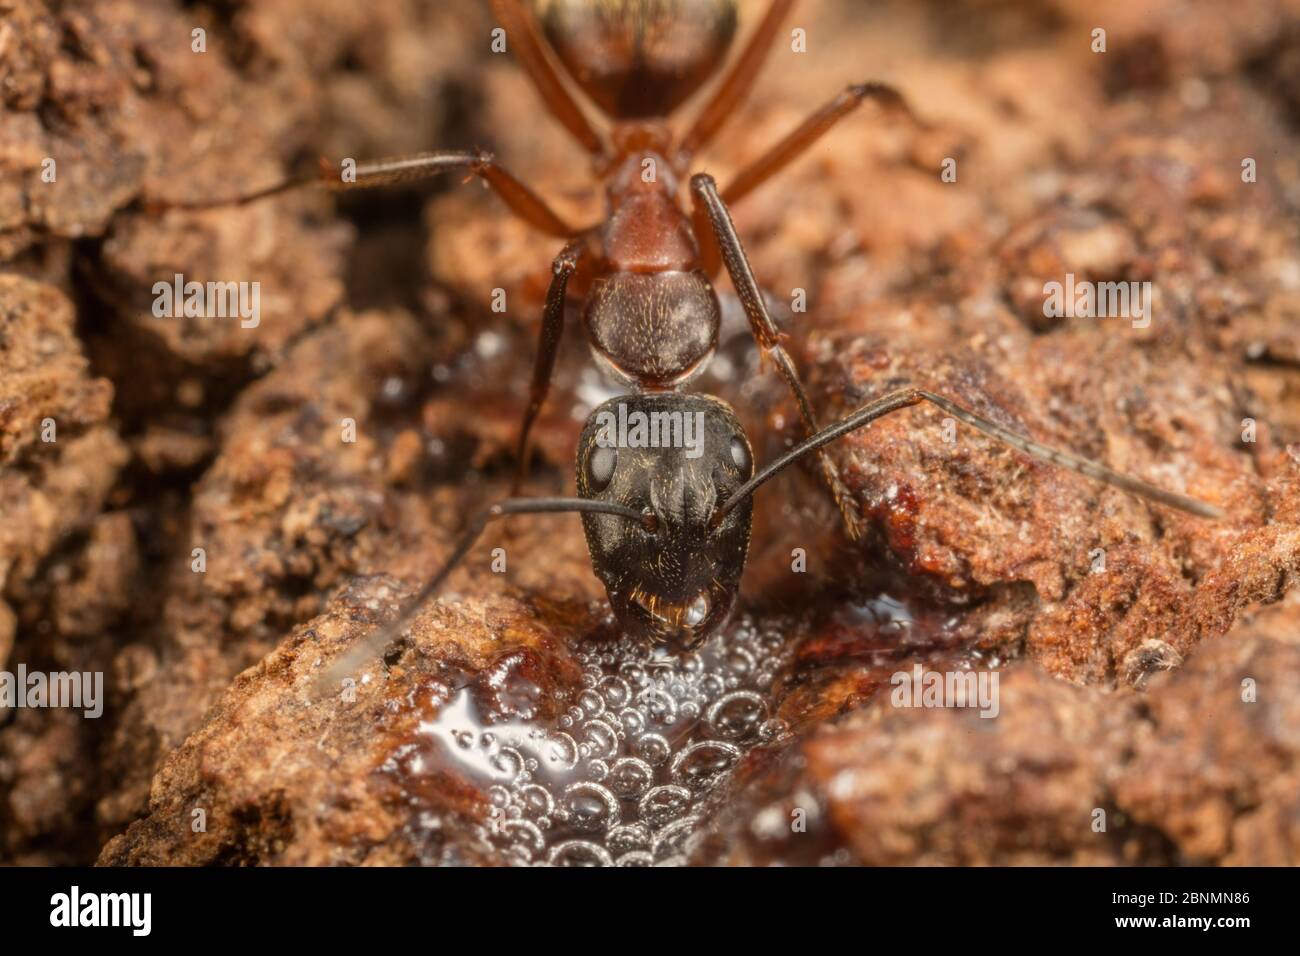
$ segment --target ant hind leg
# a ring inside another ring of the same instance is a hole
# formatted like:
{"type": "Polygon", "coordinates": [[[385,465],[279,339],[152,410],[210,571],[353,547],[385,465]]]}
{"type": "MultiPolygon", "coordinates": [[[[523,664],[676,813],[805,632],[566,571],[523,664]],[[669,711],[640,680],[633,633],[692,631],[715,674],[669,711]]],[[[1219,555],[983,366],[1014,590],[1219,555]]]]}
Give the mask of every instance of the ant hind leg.
{"type": "Polygon", "coordinates": [[[722,191],[722,197],[729,204],[734,204],[762,185],[811,148],[818,140],[841,120],[852,113],[866,100],[874,100],[886,113],[904,117],[918,130],[926,130],[926,125],[916,117],[900,93],[892,87],[877,82],[851,86],[806,119],[803,123],[739,173],[722,191]]]}
{"type": "Polygon", "coordinates": [[[605,146],[559,77],[546,56],[536,24],[521,0],[490,0],[493,13],[504,29],[518,59],[550,112],[592,156],[605,156],[605,146]]]}
{"type": "Polygon", "coordinates": [[[742,52],[711,98],[694,120],[692,125],[682,138],[677,149],[677,164],[682,167],[708,143],[735,112],[751,90],[764,63],[774,46],[780,26],[794,5],[795,0],[773,0],[742,52]]]}

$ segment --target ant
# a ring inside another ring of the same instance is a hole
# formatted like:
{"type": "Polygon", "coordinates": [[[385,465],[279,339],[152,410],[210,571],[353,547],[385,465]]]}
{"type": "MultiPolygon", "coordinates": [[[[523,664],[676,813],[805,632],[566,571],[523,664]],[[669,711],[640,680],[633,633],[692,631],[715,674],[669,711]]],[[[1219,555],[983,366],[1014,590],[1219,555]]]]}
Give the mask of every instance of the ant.
{"type": "Polygon", "coordinates": [[[626,632],[681,651],[691,650],[722,626],[735,603],[748,552],[754,491],[800,459],[890,413],[926,402],[984,433],[1024,453],[1146,499],[1205,518],[1223,518],[1221,508],[1152,485],[1082,457],[1038,443],[977,414],[934,392],[906,387],[888,393],[817,432],[755,473],[750,443],[733,409],[718,397],[700,394],[640,392],[611,399],[591,412],[580,438],[576,461],[577,497],[510,497],[481,511],[469,524],[449,557],[396,619],[363,639],[325,670],[320,687],[332,686],[381,652],[400,635],[473,546],[490,522],[510,515],[580,513],[594,571],[606,589],[615,617],[626,632]],[[692,447],[654,447],[610,440],[609,416],[618,417],[620,403],[627,419],[637,412],[646,418],[695,415],[702,427],[692,447]]]}
{"type": "MultiPolygon", "coordinates": [[[[773,0],[746,46],[684,135],[675,139],[667,121],[671,113],[715,75],[737,32],[737,0],[687,0],[666,5],[624,0],[537,0],[534,17],[523,0],[490,0],[492,10],[549,111],[590,155],[607,194],[608,213],[602,223],[573,227],[484,150],[431,152],[363,162],[339,170],[323,160],[317,176],[291,178],[232,200],[155,203],[154,207],[191,209],[243,204],[311,184],[340,192],[410,182],[459,169],[482,179],[517,217],[544,233],[567,242],[553,262],[527,407],[518,433],[513,493],[518,495],[527,471],[530,433],[548,394],[559,347],[569,292],[582,297],[585,330],[597,362],[623,384],[643,393],[677,391],[706,369],[718,345],[721,309],[712,281],[725,265],[760,350],[775,366],[796,401],[805,431],[813,435],[819,424],[755,278],[728,209],[779,172],[867,99],[925,129],[896,90],[876,82],[851,86],[821,108],[720,190],[707,173],[690,177],[691,210],[680,203],[680,186],[695,155],[714,137],[749,92],[795,0],[773,0]],[[580,89],[612,119],[608,144],[593,128],[556,71],[552,55],[580,89]]],[[[820,455],[820,468],[853,538],[858,534],[857,518],[832,462],[820,455]]]]}
{"type": "Polygon", "coordinates": [[[679,203],[680,184],[697,152],[713,138],[750,89],[794,0],[772,0],[751,39],[685,134],[674,140],[666,118],[715,74],[737,32],[736,0],[689,0],[663,6],[628,0],[538,0],[539,27],[522,0],[489,0],[525,69],[551,113],[589,153],[608,196],[608,216],[594,227],[574,228],[485,151],[444,151],[358,163],[347,177],[324,165],[319,177],[290,179],[232,201],[165,204],[189,209],[248,202],[304,185],[351,190],[411,181],[458,169],[480,177],[523,221],[567,243],[554,261],[530,393],[517,444],[517,469],[511,496],[476,515],[444,564],[395,620],[361,641],[326,669],[325,683],[348,674],[392,642],[462,560],[491,521],[510,514],[580,513],[594,570],[606,588],[614,615],[629,632],[685,651],[721,627],[735,603],[748,552],[754,491],[791,465],[814,453],[852,534],[856,533],[844,488],[822,447],[889,413],[924,402],[1029,455],[1154,501],[1205,517],[1222,517],[1220,510],[1019,435],[932,392],[908,387],[888,394],[822,429],[764,301],[728,209],[809,149],[824,133],[868,99],[924,129],[898,92],[879,83],[852,86],[824,106],[721,190],[707,173],[690,177],[691,210],[679,203]],[[721,310],[711,281],[725,265],[756,340],[794,395],[808,438],[755,473],[751,445],[733,409],[719,398],[681,391],[704,368],[717,347],[721,310]],[[634,391],[598,406],[584,426],[576,456],[577,497],[520,497],[530,431],[549,391],[570,287],[584,298],[583,316],[590,344],[600,364],[634,391]],[[647,447],[608,441],[600,422],[620,406],[645,416],[690,416],[701,424],[698,447],[647,447]],[[544,47],[543,36],[571,80],[613,120],[608,144],[592,127],[564,84],[544,47]]]}

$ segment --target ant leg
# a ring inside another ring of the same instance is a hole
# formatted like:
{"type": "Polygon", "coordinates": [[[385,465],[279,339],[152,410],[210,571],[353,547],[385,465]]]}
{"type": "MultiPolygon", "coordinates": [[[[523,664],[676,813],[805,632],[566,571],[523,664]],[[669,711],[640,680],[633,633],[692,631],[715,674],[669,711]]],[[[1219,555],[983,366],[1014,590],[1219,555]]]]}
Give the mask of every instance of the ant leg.
{"type": "Polygon", "coordinates": [[[476,542],[491,521],[510,515],[533,513],[604,513],[626,518],[643,524],[647,521],[640,512],[615,503],[581,498],[540,497],[536,498],[508,498],[481,511],[470,521],[454,549],[438,570],[392,622],[379,628],[346,652],[325,670],[318,680],[318,689],[323,692],[338,686],[341,680],[354,672],[368,660],[377,656],[405,630],[422,606],[434,595],[476,542]]]}
{"type": "Polygon", "coordinates": [[[439,151],[359,162],[352,168],[336,167],[322,160],[320,172],[315,176],[292,177],[250,193],[220,200],[191,202],[158,200],[151,204],[157,208],[201,209],[245,204],[294,189],[314,185],[333,191],[347,191],[379,187],[427,179],[446,171],[464,170],[482,179],[516,215],[542,232],[555,237],[570,238],[577,231],[562,219],[539,197],[496,162],[492,154],[481,150],[469,151],[439,151]]]}
{"type": "Polygon", "coordinates": [[[552,279],[548,288],[530,392],[530,400],[521,425],[517,446],[517,466],[512,488],[512,495],[518,495],[528,470],[528,443],[530,432],[548,394],[563,329],[566,293],[569,279],[578,269],[584,250],[582,241],[575,241],[566,246],[554,260],[552,279]]]}
{"type": "Polygon", "coordinates": [[[562,82],[547,58],[535,23],[520,0],[490,0],[493,13],[505,30],[509,41],[514,43],[515,54],[551,113],[592,156],[602,156],[606,153],[604,144],[562,82]]]}
{"type": "Polygon", "coordinates": [[[682,138],[677,149],[677,161],[679,168],[684,168],[692,157],[709,142],[736,110],[750,90],[773,46],[781,23],[794,5],[795,0],[773,0],[747,45],[710,100],[697,116],[692,125],[682,138]]]}
{"type": "Polygon", "coordinates": [[[1190,497],[1168,491],[1131,476],[1113,470],[1097,462],[1042,444],[1008,429],[959,405],[943,396],[917,388],[905,388],[887,394],[813,435],[759,471],[715,511],[712,521],[716,525],[742,500],[794,462],[847,434],[897,410],[928,402],[978,430],[1028,455],[1125,491],[1138,497],[1202,517],[1222,520],[1226,515],[1220,508],[1190,497]]]}
{"type": "MultiPolygon", "coordinates": [[[[781,335],[768,310],[726,206],[718,193],[715,181],[710,175],[700,173],[692,177],[691,184],[697,223],[703,220],[699,210],[703,208],[711,227],[711,237],[716,243],[751,326],[752,333],[764,354],[772,359],[796,401],[806,431],[810,436],[818,431],[819,426],[792,359],[781,344],[781,335]]],[[[820,454],[819,462],[823,476],[844,519],[849,537],[856,540],[860,532],[859,519],[853,507],[852,500],[828,456],[820,454]]]]}
{"type": "Polygon", "coordinates": [[[919,129],[926,129],[925,125],[915,115],[899,92],[887,85],[876,83],[852,85],[812,115],[798,127],[741,172],[722,191],[723,198],[730,204],[734,204],[775,175],[806,151],[843,118],[856,110],[864,100],[873,99],[887,112],[904,116],[919,129]]]}

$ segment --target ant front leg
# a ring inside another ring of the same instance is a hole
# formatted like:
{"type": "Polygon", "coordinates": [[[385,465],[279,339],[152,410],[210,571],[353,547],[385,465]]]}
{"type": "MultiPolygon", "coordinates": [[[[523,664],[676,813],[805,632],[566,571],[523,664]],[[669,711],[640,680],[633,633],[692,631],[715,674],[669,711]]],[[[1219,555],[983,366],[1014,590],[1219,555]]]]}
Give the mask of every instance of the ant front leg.
{"type": "MultiPolygon", "coordinates": [[[[711,228],[709,233],[698,238],[704,249],[710,241],[715,244],[750,323],[751,330],[764,355],[771,358],[795,399],[806,431],[809,435],[816,434],[819,426],[792,359],[781,344],[781,335],[767,308],[732,220],[712,177],[706,174],[696,174],[691,180],[697,232],[706,219],[711,228]]],[[[844,519],[849,537],[856,540],[860,533],[860,522],[850,496],[829,456],[818,453],[822,474],[844,519]]]]}
{"type": "Polygon", "coordinates": [[[584,243],[580,239],[567,245],[554,260],[552,278],[547,293],[530,391],[530,400],[522,422],[517,445],[517,460],[516,473],[512,487],[512,495],[517,496],[527,475],[528,465],[528,443],[531,430],[548,394],[563,329],[566,293],[569,280],[580,266],[584,253],[584,243]]]}
{"type": "Polygon", "coordinates": [[[315,186],[338,192],[381,187],[423,180],[448,171],[463,170],[482,179],[506,204],[512,212],[541,232],[559,238],[570,238],[577,232],[531,190],[496,162],[492,154],[482,150],[429,152],[335,166],[323,160],[318,175],[291,177],[250,193],[213,201],[155,201],[150,205],[162,209],[202,209],[245,204],[302,187],[315,186]]]}

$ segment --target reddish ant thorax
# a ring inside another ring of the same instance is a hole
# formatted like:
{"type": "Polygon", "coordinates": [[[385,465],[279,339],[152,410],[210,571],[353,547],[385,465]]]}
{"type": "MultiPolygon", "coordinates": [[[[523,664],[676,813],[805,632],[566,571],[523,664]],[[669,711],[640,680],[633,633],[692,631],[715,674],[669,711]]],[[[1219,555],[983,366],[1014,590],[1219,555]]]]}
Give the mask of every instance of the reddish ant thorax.
{"type": "Polygon", "coordinates": [[[716,349],[721,312],[711,280],[701,268],[699,247],[691,221],[680,202],[680,180],[665,156],[669,143],[668,128],[650,122],[617,125],[613,138],[616,159],[607,183],[607,216],[595,234],[599,250],[583,316],[595,356],[622,383],[650,391],[679,388],[703,370],[716,349]]]}

